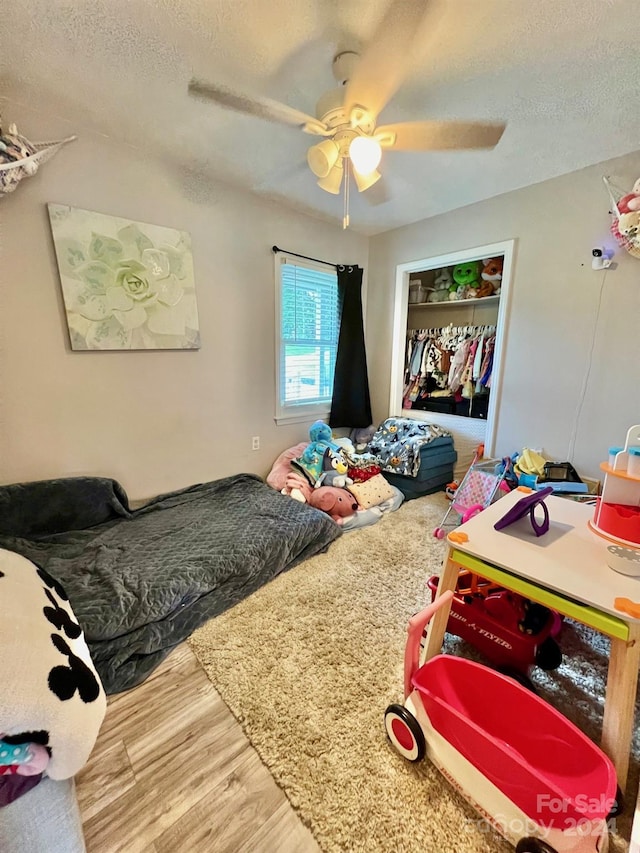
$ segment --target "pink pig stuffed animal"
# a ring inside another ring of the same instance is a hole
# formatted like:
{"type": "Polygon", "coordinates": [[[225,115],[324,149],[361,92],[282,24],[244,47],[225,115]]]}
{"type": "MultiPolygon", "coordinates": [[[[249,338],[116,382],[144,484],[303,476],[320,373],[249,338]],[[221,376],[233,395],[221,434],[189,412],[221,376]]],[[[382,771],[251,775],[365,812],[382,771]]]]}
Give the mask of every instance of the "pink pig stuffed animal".
{"type": "Polygon", "coordinates": [[[308,499],[309,504],[329,514],[334,521],[340,525],[343,523],[343,519],[351,516],[357,511],[358,505],[352,494],[346,489],[328,486],[322,486],[313,490],[308,499]]]}

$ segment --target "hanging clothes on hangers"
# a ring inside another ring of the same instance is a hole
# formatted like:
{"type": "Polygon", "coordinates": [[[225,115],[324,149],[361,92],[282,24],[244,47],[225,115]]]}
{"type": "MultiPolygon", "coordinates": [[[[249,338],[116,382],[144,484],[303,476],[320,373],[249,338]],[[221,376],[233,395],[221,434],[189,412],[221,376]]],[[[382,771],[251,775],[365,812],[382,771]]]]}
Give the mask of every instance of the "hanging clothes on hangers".
{"type": "Polygon", "coordinates": [[[477,326],[473,325],[455,326],[450,324],[445,327],[408,330],[407,342],[403,404],[405,408],[417,408],[475,417],[485,417],[487,409],[486,403],[490,387],[496,327],[491,325],[477,326]],[[475,397],[482,398],[479,405],[473,410],[475,397]]]}

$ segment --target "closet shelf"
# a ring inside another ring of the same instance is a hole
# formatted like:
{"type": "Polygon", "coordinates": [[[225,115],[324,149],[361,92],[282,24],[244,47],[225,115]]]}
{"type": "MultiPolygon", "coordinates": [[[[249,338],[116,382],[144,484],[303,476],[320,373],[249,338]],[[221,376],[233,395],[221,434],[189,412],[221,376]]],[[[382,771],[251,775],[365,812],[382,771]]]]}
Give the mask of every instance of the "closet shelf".
{"type": "Polygon", "coordinates": [[[491,303],[497,303],[500,299],[500,294],[486,297],[472,299],[454,300],[448,300],[440,302],[430,302],[408,303],[409,309],[419,307],[440,308],[444,307],[453,308],[463,306],[475,305],[491,303]]]}

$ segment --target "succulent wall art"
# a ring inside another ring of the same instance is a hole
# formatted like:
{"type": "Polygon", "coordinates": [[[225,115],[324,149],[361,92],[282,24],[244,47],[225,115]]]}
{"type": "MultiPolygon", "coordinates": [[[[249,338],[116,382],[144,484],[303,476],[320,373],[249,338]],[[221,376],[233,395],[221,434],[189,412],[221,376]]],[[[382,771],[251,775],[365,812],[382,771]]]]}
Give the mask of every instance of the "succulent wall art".
{"type": "Polygon", "coordinates": [[[198,349],[200,338],[190,237],[186,232],[52,203],[48,207],[72,350],[198,349]]]}

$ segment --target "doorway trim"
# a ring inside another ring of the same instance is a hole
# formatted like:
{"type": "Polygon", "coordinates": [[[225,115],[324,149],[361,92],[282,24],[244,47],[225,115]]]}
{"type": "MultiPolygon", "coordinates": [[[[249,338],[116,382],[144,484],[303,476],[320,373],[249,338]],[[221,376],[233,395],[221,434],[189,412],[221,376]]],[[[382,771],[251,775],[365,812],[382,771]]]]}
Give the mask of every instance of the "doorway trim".
{"type": "Polygon", "coordinates": [[[403,380],[408,310],[409,280],[411,274],[449,266],[467,261],[503,255],[504,261],[496,331],[496,336],[486,428],[485,451],[488,456],[494,456],[503,375],[504,353],[506,347],[507,327],[512,275],[515,252],[515,239],[484,245],[396,265],[396,275],[393,314],[393,328],[389,407],[389,416],[402,415],[403,380]]]}

